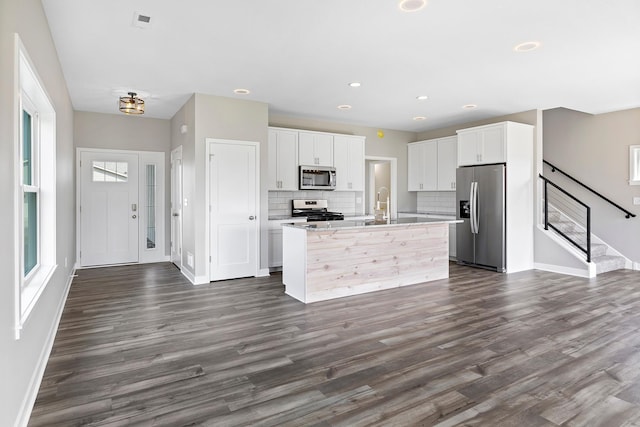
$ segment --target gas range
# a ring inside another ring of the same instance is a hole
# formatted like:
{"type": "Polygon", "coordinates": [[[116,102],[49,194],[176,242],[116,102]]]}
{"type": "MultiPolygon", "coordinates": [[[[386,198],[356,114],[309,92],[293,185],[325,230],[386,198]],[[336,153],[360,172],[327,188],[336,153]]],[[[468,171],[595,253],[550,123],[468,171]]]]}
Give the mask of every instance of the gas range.
{"type": "Polygon", "coordinates": [[[306,217],[308,222],[315,221],[321,221],[344,220],[344,214],[337,212],[332,212],[327,210],[328,206],[327,200],[292,200],[292,217],[306,217]]]}

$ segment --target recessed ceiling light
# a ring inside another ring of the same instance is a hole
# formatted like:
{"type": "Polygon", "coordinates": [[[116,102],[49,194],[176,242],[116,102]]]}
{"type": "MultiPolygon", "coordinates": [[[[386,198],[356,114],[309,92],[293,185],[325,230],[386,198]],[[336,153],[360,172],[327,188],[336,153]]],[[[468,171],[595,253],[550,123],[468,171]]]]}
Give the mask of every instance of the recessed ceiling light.
{"type": "Polygon", "coordinates": [[[412,120],[417,121],[421,121],[426,120],[426,117],[422,116],[417,116],[412,118],[414,119],[412,120]]]}
{"type": "Polygon", "coordinates": [[[467,104],[462,106],[463,109],[473,109],[477,108],[477,105],[475,104],[467,104]]]}
{"type": "Polygon", "coordinates": [[[427,3],[427,0],[400,0],[399,5],[400,10],[404,11],[405,12],[412,12],[417,11],[425,7],[427,3]]]}
{"type": "Polygon", "coordinates": [[[348,84],[350,85],[348,86],[355,88],[362,86],[360,82],[353,82],[348,84]]]}
{"type": "Polygon", "coordinates": [[[250,91],[247,89],[239,88],[234,90],[234,93],[241,95],[246,95],[250,94],[250,91]]]}
{"type": "Polygon", "coordinates": [[[347,104],[341,104],[343,105],[338,105],[337,108],[343,110],[348,110],[352,108],[352,106],[347,104]]]}
{"type": "Polygon", "coordinates": [[[428,99],[428,96],[424,95],[419,95],[421,96],[417,96],[416,99],[419,100],[424,100],[428,99]]]}
{"type": "Polygon", "coordinates": [[[531,42],[526,42],[519,44],[518,45],[514,47],[514,51],[519,52],[526,52],[534,50],[540,47],[541,43],[536,41],[529,41],[531,42]]]}

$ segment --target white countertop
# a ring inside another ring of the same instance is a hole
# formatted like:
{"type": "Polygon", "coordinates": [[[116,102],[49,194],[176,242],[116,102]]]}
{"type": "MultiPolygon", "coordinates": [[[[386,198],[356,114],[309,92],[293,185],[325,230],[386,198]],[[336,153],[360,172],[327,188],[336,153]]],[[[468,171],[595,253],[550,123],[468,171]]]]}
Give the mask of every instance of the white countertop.
{"type": "Polygon", "coordinates": [[[461,220],[451,219],[437,219],[417,217],[412,217],[408,218],[400,218],[393,220],[385,221],[363,220],[352,220],[334,221],[316,222],[293,224],[284,224],[282,226],[303,229],[310,231],[324,231],[334,229],[352,229],[357,228],[380,227],[410,226],[415,225],[433,224],[446,223],[446,224],[463,222],[461,220]]]}

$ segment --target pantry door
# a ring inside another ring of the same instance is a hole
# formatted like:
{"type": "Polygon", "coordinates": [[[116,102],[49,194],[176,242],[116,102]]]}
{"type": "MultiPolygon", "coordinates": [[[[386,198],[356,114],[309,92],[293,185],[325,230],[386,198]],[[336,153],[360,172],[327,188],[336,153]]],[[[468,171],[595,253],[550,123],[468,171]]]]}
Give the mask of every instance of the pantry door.
{"type": "Polygon", "coordinates": [[[84,267],[138,262],[139,246],[138,167],[138,155],[116,152],[80,151],[80,204],[79,208],[80,224],[80,265],[84,267]]]}
{"type": "Polygon", "coordinates": [[[258,205],[259,149],[257,143],[233,141],[209,141],[209,217],[210,243],[209,247],[210,263],[210,281],[252,276],[256,276],[258,269],[258,235],[259,231],[257,215],[258,205]]]}

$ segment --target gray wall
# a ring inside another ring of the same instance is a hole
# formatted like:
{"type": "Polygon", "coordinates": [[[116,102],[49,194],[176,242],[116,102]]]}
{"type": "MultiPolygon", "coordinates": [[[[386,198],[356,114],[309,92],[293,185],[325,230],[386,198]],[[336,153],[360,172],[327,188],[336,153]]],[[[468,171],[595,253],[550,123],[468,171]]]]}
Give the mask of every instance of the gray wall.
{"type": "MultiPolygon", "coordinates": [[[[562,108],[544,111],[544,158],[555,165],[635,214],[640,214],[640,207],[633,205],[632,198],[640,196],[640,186],[629,186],[629,145],[640,145],[640,108],[621,111],[598,115],[592,115],[562,108]]],[[[558,174],[545,169],[545,175],[576,193],[577,196],[592,207],[592,223],[593,233],[635,262],[640,262],[640,246],[637,238],[640,234],[640,218],[625,219],[622,213],[608,204],[580,189],[558,174]]]]}
{"type": "Polygon", "coordinates": [[[22,408],[23,403],[33,404],[30,398],[34,398],[48,355],[49,345],[55,333],[57,316],[64,301],[65,293],[75,261],[74,171],[73,110],[66,85],[40,0],[3,0],[0,4],[0,110],[0,191],[6,204],[0,212],[0,269],[3,275],[0,297],[0,426],[13,426],[21,415],[30,412],[30,407],[22,408]],[[56,254],[58,266],[48,285],[39,299],[22,331],[20,340],[14,340],[14,304],[17,280],[15,268],[14,231],[18,223],[14,215],[14,197],[16,169],[14,158],[17,147],[17,114],[14,103],[14,33],[18,33],[42,81],[56,111],[56,165],[57,171],[56,254]],[[69,260],[68,267],[63,266],[65,257],[69,260]]]}
{"type": "Polygon", "coordinates": [[[207,269],[205,228],[206,224],[206,142],[207,138],[260,142],[261,202],[259,217],[261,233],[260,243],[261,251],[260,268],[268,268],[268,253],[267,230],[268,204],[267,189],[268,173],[267,169],[268,105],[264,103],[199,94],[195,94],[176,114],[171,121],[171,148],[183,145],[183,196],[189,204],[183,207],[183,267],[199,281],[208,280],[207,269]],[[186,262],[188,253],[194,254],[194,266],[190,268],[186,262]],[[187,124],[189,129],[186,135],[179,134],[180,124],[187,124]]]}
{"type": "Polygon", "coordinates": [[[416,198],[415,193],[409,193],[407,189],[407,143],[416,141],[416,133],[383,129],[384,135],[383,139],[377,136],[378,128],[374,128],[354,125],[277,115],[269,115],[269,125],[281,127],[339,133],[366,136],[365,151],[365,156],[373,156],[397,158],[398,211],[416,211],[416,198]]]}
{"type": "Polygon", "coordinates": [[[165,255],[169,255],[170,249],[170,172],[171,122],[166,120],[135,116],[131,116],[120,113],[108,114],[75,111],[74,116],[74,138],[76,147],[85,148],[110,149],[140,151],[165,152],[165,255]]]}

